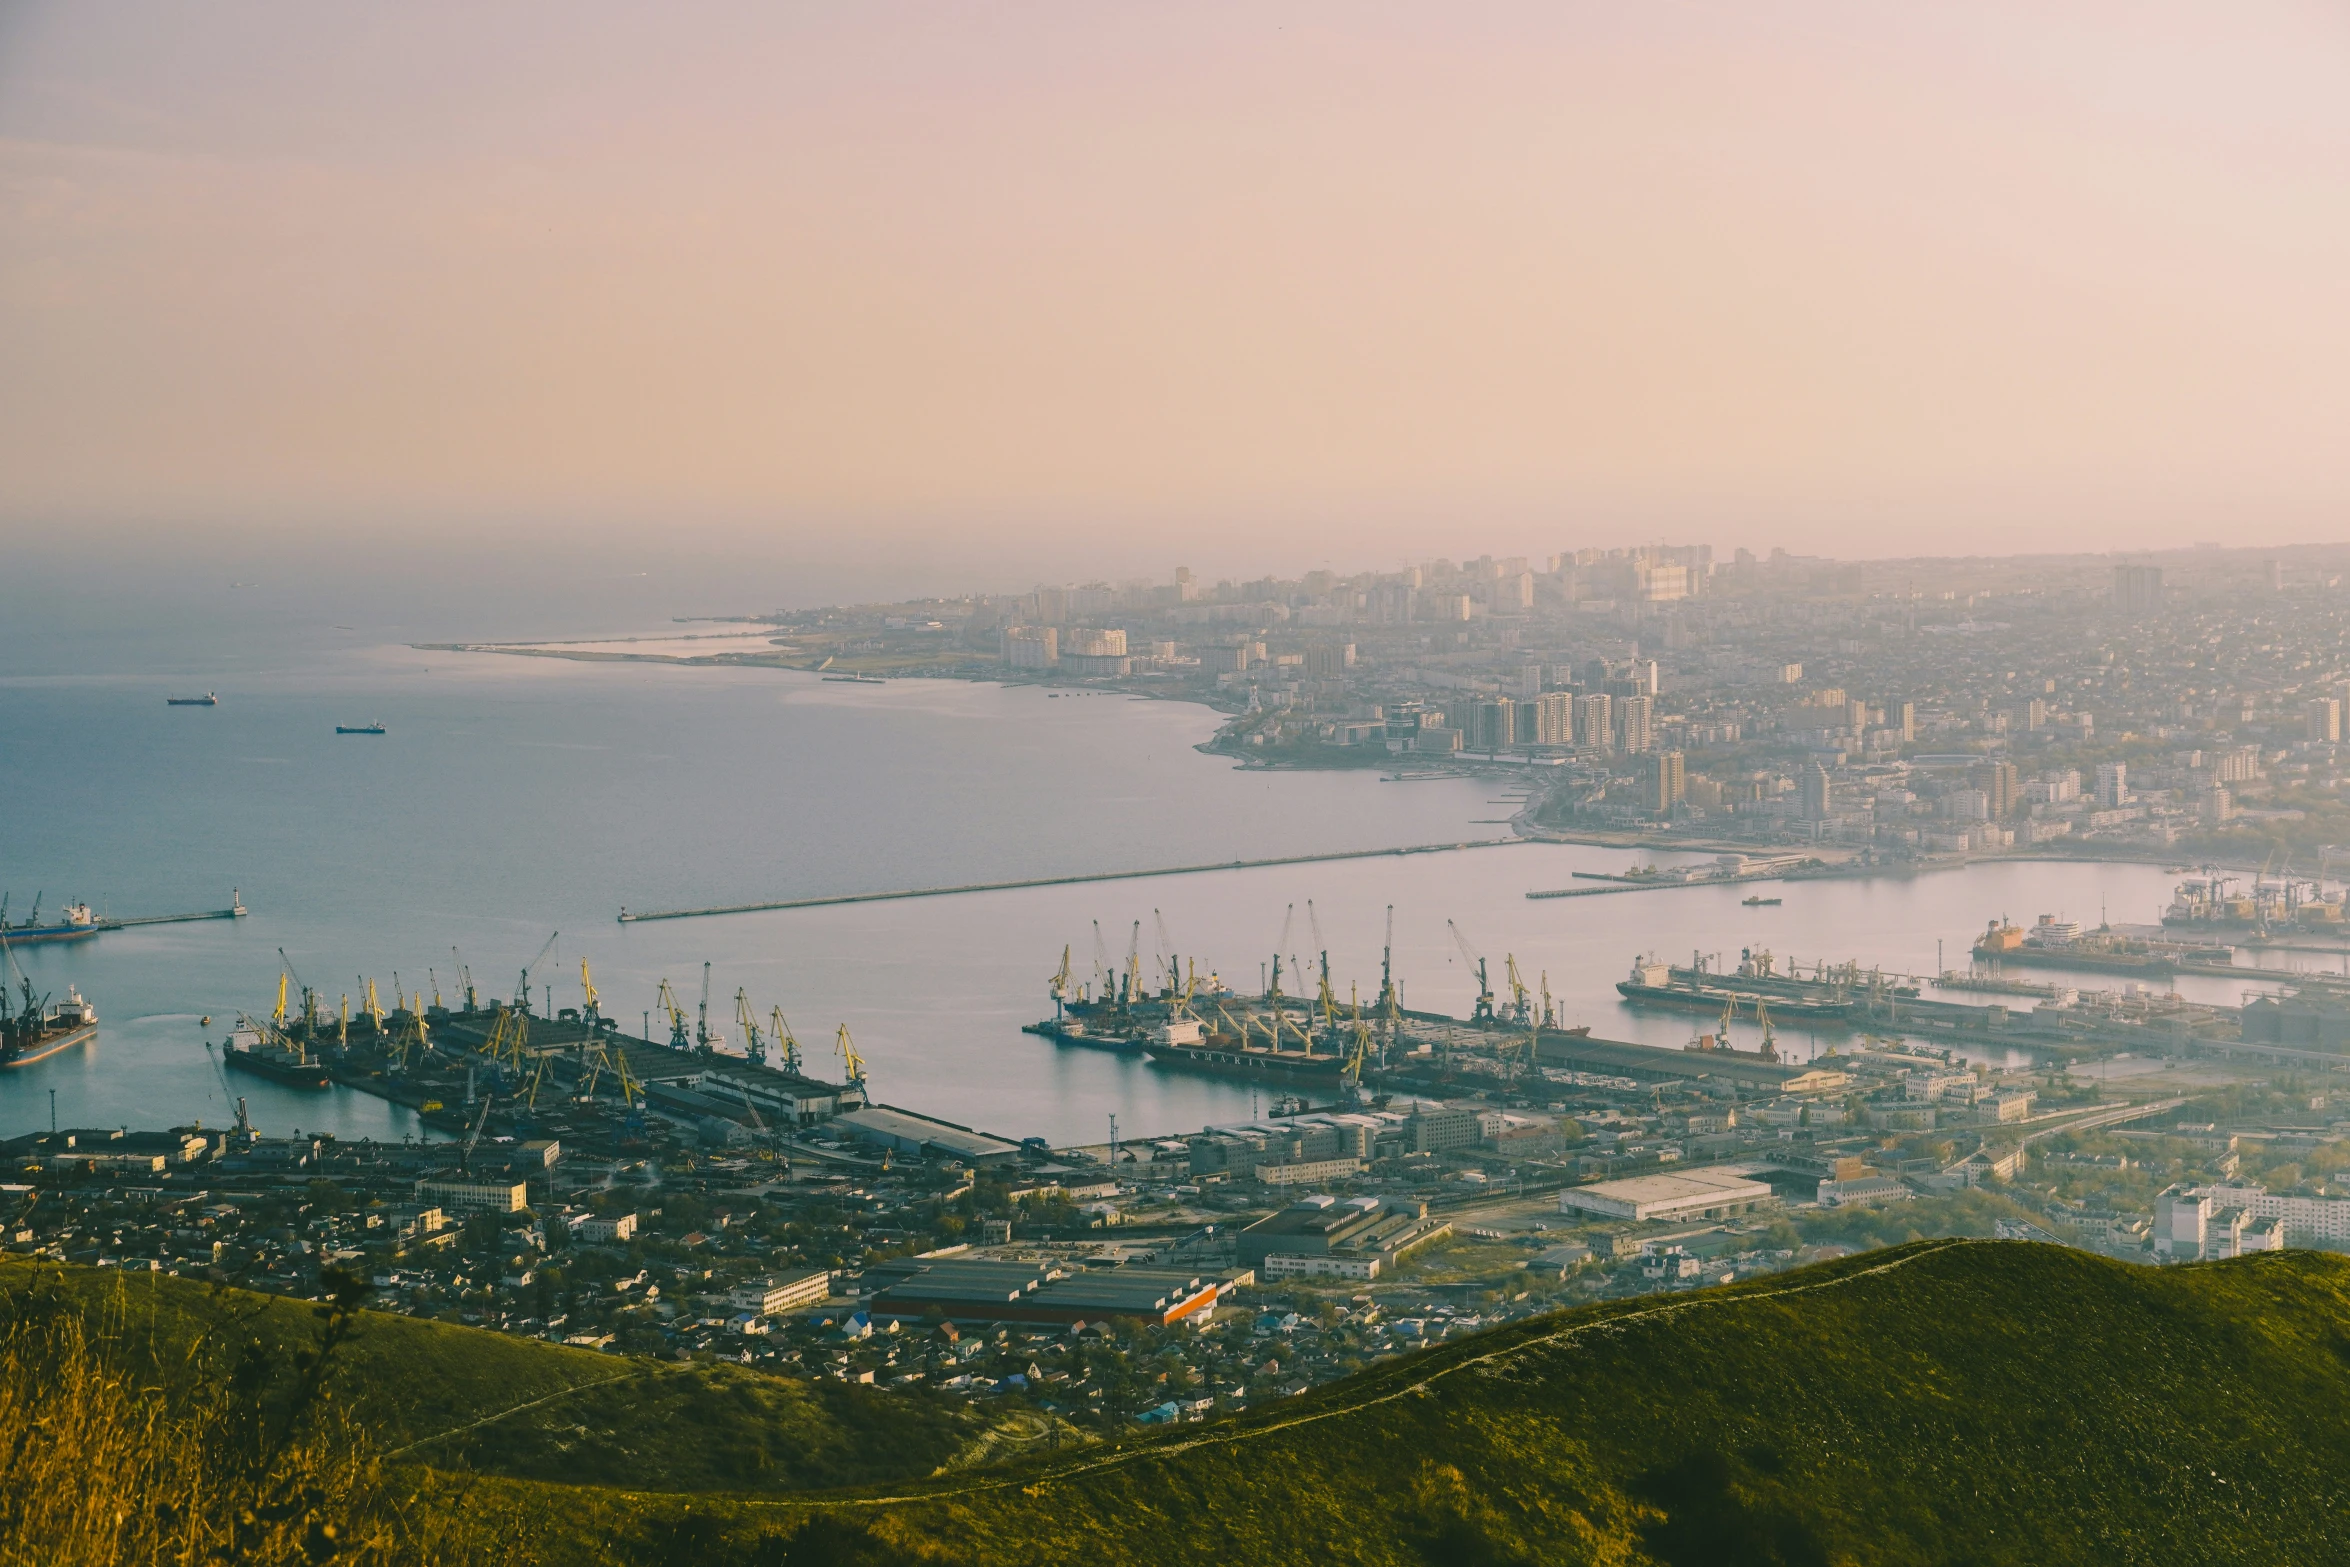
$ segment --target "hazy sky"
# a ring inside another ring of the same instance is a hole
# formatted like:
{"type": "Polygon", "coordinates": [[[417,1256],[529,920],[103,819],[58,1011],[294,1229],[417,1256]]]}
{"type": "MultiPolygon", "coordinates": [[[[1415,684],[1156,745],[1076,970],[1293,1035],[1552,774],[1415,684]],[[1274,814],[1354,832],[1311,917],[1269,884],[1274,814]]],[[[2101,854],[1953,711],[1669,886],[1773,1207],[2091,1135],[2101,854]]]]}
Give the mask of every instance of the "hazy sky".
{"type": "Polygon", "coordinates": [[[0,3],[0,531],[118,541],[133,528],[195,542],[256,525],[345,538],[647,536],[694,546],[1083,570],[1390,564],[1406,555],[1684,538],[1872,554],[2350,536],[2350,7],[2311,3],[1845,3],[1023,4],[131,3],[0,3]]]}

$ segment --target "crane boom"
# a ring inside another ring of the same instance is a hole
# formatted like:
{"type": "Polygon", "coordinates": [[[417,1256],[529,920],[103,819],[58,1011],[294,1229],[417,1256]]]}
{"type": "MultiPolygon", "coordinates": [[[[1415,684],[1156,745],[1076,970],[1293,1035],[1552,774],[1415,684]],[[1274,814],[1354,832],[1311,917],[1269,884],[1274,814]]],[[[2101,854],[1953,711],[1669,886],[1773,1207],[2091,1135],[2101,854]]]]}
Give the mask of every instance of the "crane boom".
{"type": "Polygon", "coordinates": [[[1464,958],[1475,970],[1478,982],[1478,996],[1473,1010],[1472,1021],[1481,1024],[1492,1023],[1495,1019],[1493,994],[1487,976],[1486,960],[1472,947],[1455,922],[1447,919],[1447,927],[1464,958]]]}
{"type": "Polygon", "coordinates": [[[551,933],[546,942],[534,957],[521,969],[517,989],[517,1006],[527,1016],[530,1010],[530,974],[551,951],[560,934],[558,930],[551,933]]]}

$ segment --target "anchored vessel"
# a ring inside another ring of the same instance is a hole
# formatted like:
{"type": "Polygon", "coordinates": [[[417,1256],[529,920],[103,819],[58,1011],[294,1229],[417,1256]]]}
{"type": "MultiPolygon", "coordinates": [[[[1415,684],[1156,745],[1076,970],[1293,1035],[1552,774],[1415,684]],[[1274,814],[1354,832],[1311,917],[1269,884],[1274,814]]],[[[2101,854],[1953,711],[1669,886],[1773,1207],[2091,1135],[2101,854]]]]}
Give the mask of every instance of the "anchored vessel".
{"type": "Polygon", "coordinates": [[[167,705],[174,706],[202,706],[209,707],[218,705],[217,693],[209,692],[200,697],[166,697],[167,705]]]}
{"type": "Polygon", "coordinates": [[[383,735],[387,733],[386,727],[379,721],[363,725],[337,725],[336,730],[337,735],[383,735]]]}

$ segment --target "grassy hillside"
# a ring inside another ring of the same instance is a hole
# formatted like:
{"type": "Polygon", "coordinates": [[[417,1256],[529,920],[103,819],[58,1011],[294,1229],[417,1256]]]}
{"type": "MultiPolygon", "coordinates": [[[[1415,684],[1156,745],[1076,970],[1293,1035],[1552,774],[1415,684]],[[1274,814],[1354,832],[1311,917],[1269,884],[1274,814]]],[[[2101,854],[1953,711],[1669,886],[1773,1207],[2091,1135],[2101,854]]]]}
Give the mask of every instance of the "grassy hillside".
{"type": "MultiPolygon", "coordinates": [[[[325,1367],[324,1390],[389,1454],[451,1470],[587,1484],[622,1484],[660,1490],[795,1490],[928,1475],[973,1437],[982,1422],[961,1405],[834,1382],[787,1381],[732,1367],[664,1365],[429,1321],[361,1311],[325,1367]]],[[[171,1387],[228,1374],[260,1401],[292,1394],[292,1370],[327,1329],[316,1305],[156,1274],[32,1265],[14,1258],[0,1261],[0,1322],[58,1315],[105,1325],[134,1375],[171,1387]]]]}
{"type": "Polygon", "coordinates": [[[1817,1564],[2302,1563],[2350,1559],[2350,1259],[2302,1253],[2160,1272],[2025,1243],[1926,1242],[1744,1286],[1554,1317],[1446,1346],[1250,1417],[1233,1428],[1194,1427],[1055,1466],[1037,1465],[885,1505],[743,1510],[737,1522],[771,1537],[734,1551],[738,1560],[1160,1563],[1205,1562],[1817,1564]]]}
{"type": "MultiPolygon", "coordinates": [[[[1192,1426],[1045,1460],[922,1480],[954,1437],[910,1429],[951,1415],[902,1405],[868,1439],[885,1451],[902,1434],[923,1456],[863,1459],[905,1477],[848,1491],[714,1495],[711,1473],[666,1455],[713,1440],[698,1423],[739,1393],[726,1380],[647,1372],[610,1390],[652,1421],[624,1489],[396,1467],[407,1513],[445,1531],[412,1559],[729,1564],[1232,1562],[1751,1564],[2302,1563],[2350,1559],[2350,1259],[2303,1253],[2157,1272],[2021,1242],[1924,1242],[1729,1288],[1570,1312],[1444,1345],[1226,1424],[1192,1426]]],[[[510,1395],[616,1366],[456,1330],[361,1320],[380,1358],[353,1368],[352,1404],[397,1436],[464,1412],[447,1395],[373,1384],[478,1365],[510,1395]]],[[[551,1417],[506,1474],[543,1475],[563,1436],[551,1417]]],[[[842,1418],[804,1387],[796,1421],[842,1418]]],[[[779,1471],[821,1481],[818,1459],[782,1457],[779,1471]]],[[[492,1469],[503,1444],[485,1438],[466,1458],[492,1469]]],[[[13,1558],[0,1506],[0,1563],[13,1558]]]]}

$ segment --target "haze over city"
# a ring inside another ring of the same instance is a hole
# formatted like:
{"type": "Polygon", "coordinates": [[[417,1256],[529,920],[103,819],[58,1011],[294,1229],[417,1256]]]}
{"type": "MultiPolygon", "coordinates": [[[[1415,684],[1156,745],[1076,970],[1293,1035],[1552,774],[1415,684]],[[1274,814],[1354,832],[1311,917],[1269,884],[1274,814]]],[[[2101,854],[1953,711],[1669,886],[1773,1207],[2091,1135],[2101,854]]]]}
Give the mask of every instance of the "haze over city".
{"type": "Polygon", "coordinates": [[[1193,1563],[2303,1567],[2350,1550],[2350,442],[2350,13],[2338,4],[1721,0],[1086,6],[0,0],[0,1453],[0,1562],[62,1567],[1187,1567],[1193,1563]]]}
{"type": "Polygon", "coordinates": [[[1657,535],[1854,556],[2330,538],[2350,503],[2339,425],[2350,391],[2350,217],[2336,186],[2350,143],[2350,21],[2329,5],[1975,7],[1768,5],[1199,6],[1162,14],[1043,4],[1006,12],[821,7],[42,5],[0,7],[0,523],[25,551],[135,539],[176,552],[252,539],[362,542],[398,560],[417,537],[526,551],[555,540],[844,566],[876,593],[912,543],[992,589],[1075,570],[1382,568],[1454,540],[1525,553],[1657,535]]]}

